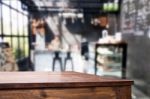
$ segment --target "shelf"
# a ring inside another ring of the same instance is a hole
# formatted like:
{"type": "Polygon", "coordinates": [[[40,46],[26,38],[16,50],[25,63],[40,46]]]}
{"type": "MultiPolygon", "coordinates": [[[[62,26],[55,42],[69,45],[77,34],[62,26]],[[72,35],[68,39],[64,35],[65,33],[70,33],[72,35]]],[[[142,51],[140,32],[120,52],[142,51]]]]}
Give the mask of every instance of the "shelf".
{"type": "Polygon", "coordinates": [[[96,55],[95,58],[95,73],[96,75],[98,71],[101,71],[102,73],[102,75],[109,76],[116,76],[115,73],[119,74],[118,76],[121,78],[126,78],[126,72],[122,70],[125,68],[126,70],[126,62],[127,48],[127,44],[125,43],[111,44],[111,43],[109,44],[96,44],[95,51],[96,51],[95,54],[96,55]],[[105,70],[106,68],[106,72],[105,70]],[[107,70],[108,68],[108,72],[107,70]]]}
{"type": "Polygon", "coordinates": [[[117,58],[122,57],[122,54],[118,53],[120,54],[114,53],[116,54],[104,54],[98,53],[98,55],[110,57],[119,57],[117,58]]]}
{"type": "MultiPolygon", "coordinates": [[[[107,66],[108,68],[112,68],[119,69],[117,68],[121,69],[121,63],[117,63],[109,64],[103,64],[98,61],[97,60],[97,64],[103,66],[107,66]]],[[[97,67],[98,67],[98,66],[97,65],[97,67]]]]}

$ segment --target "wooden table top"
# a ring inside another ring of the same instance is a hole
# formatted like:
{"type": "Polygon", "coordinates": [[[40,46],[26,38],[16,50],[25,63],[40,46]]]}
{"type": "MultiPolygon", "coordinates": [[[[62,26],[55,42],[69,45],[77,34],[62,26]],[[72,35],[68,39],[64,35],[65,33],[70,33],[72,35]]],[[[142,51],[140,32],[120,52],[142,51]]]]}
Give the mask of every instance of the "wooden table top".
{"type": "Polygon", "coordinates": [[[129,86],[133,84],[133,81],[129,80],[125,80],[109,78],[106,78],[98,76],[86,74],[73,72],[0,72],[0,89],[16,89],[22,88],[20,89],[29,88],[57,88],[74,87],[94,87],[113,86],[122,86],[129,85],[129,86]]]}

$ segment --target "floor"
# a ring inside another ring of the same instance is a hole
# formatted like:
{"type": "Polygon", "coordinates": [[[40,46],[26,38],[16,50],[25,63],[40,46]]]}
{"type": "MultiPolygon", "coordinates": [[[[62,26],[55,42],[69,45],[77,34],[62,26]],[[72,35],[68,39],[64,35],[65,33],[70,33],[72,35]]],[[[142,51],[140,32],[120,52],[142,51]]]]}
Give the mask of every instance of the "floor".
{"type": "Polygon", "coordinates": [[[132,99],[150,99],[150,97],[147,96],[142,92],[134,86],[132,88],[132,99]]]}
{"type": "MultiPolygon", "coordinates": [[[[94,74],[94,55],[90,54],[91,58],[87,61],[84,57],[79,54],[81,53],[72,53],[73,63],[74,69],[73,71],[85,73],[92,74],[94,74]]],[[[44,52],[36,54],[36,57],[34,58],[35,62],[35,70],[38,71],[52,71],[52,63],[54,55],[52,53],[48,52],[44,53],[46,52],[42,53],[44,52]]],[[[150,99],[150,97],[147,96],[139,90],[134,86],[132,88],[132,99],[150,99]]],[[[66,70],[64,71],[72,71],[72,66],[71,61],[68,61],[66,65],[66,70]]],[[[119,72],[110,72],[106,74],[112,75],[111,74],[115,76],[119,77],[121,73],[119,72]]],[[[60,71],[61,69],[60,70],[60,65],[58,61],[57,61],[55,65],[55,71],[60,71]]],[[[61,54],[62,62],[63,66],[64,64],[65,54],[61,54]]],[[[103,71],[100,67],[97,74],[99,75],[103,75],[103,73],[100,73],[103,71]]]]}
{"type": "MultiPolygon", "coordinates": [[[[81,56],[82,55],[78,52],[73,52],[75,53],[71,53],[71,55],[73,63],[73,67],[74,67],[73,71],[86,73],[91,74],[95,74],[94,70],[95,63],[94,59],[95,57],[93,53],[90,54],[90,56],[89,60],[86,60],[85,57],[81,56]]],[[[45,51],[37,51],[35,55],[34,53],[35,58],[34,56],[35,71],[53,71],[52,69],[54,57],[55,57],[53,52],[45,51]]],[[[97,75],[103,76],[104,75],[112,75],[117,77],[121,77],[121,70],[119,71],[106,71],[104,72],[103,68],[99,66],[98,68],[97,75]]],[[[58,55],[61,57],[61,61],[62,61],[60,65],[60,62],[58,61],[55,62],[55,71],[60,71],[60,68],[61,64],[62,64],[64,69],[64,64],[65,64],[64,62],[66,57],[66,53],[64,52],[63,52],[58,55]]],[[[68,60],[66,64],[66,68],[65,71],[72,71],[72,65],[70,60],[68,60]]]]}

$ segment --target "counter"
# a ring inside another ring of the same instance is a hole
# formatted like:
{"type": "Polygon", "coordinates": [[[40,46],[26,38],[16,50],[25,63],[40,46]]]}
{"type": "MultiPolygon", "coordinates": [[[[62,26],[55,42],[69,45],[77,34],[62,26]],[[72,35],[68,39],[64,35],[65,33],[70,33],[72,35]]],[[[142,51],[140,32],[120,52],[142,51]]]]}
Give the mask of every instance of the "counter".
{"type": "Polygon", "coordinates": [[[0,72],[0,99],[131,99],[131,86],[133,83],[133,81],[127,80],[116,79],[110,78],[106,78],[93,75],[79,73],[73,72],[0,72]]]}

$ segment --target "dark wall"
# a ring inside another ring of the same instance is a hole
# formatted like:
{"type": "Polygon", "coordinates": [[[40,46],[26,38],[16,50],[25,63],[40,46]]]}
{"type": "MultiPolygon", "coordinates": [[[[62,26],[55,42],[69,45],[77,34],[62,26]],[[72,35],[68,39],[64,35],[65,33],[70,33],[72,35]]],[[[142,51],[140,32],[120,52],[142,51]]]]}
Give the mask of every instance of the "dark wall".
{"type": "Polygon", "coordinates": [[[150,1],[148,0],[124,0],[124,2],[122,6],[122,18],[121,16],[122,22],[122,27],[123,37],[128,43],[128,77],[132,78],[135,80],[135,85],[143,90],[146,94],[150,95],[150,90],[149,92],[150,84],[149,86],[150,82],[150,16],[150,1]],[[140,83],[136,82],[136,81],[140,81],[140,83]]]}

